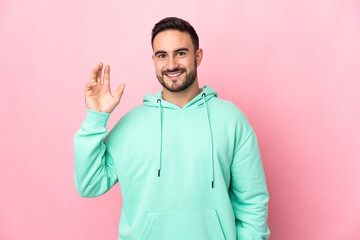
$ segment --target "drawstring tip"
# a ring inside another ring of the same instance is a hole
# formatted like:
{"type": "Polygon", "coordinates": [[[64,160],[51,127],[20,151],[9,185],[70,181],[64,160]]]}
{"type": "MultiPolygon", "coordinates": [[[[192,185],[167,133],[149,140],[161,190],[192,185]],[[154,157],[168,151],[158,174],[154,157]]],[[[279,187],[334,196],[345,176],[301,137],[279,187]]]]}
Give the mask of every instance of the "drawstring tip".
{"type": "Polygon", "coordinates": [[[160,168],[158,171],[158,178],[160,175],[160,168]]]}
{"type": "Polygon", "coordinates": [[[212,181],[212,188],[214,188],[214,181],[212,181]]]}

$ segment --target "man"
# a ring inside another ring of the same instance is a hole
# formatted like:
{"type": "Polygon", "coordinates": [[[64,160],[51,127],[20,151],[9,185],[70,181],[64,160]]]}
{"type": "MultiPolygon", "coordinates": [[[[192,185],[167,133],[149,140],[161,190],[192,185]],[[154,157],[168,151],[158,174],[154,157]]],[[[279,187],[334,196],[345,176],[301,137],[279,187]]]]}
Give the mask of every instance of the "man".
{"type": "Polygon", "coordinates": [[[107,135],[106,123],[111,113],[120,101],[125,85],[121,84],[112,97],[110,90],[110,67],[105,65],[103,83],[101,79],[103,62],[93,68],[90,79],[86,86],[85,97],[87,109],[86,119],[74,137],[75,161],[74,181],[79,194],[84,197],[95,197],[106,193],[116,182],[120,184],[123,202],[118,233],[119,239],[176,240],[188,239],[207,240],[230,239],[255,240],[268,239],[270,233],[267,224],[268,204],[269,198],[256,135],[244,114],[232,103],[217,97],[217,92],[207,85],[199,89],[197,70],[203,56],[203,51],[199,46],[198,36],[192,26],[182,19],[172,17],[163,19],[154,26],[152,33],[153,60],[157,78],[164,88],[153,95],[146,94],[143,100],[144,105],[136,107],[124,115],[107,135]]]}

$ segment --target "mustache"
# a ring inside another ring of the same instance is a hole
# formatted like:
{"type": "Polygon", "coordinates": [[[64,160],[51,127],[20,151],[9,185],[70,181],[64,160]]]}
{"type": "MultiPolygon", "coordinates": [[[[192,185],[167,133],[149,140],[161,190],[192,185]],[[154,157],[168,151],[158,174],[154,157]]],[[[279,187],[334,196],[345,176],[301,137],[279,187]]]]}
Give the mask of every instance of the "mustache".
{"type": "Polygon", "coordinates": [[[177,68],[170,70],[166,70],[161,73],[165,74],[179,71],[184,71],[185,73],[186,70],[182,68],[177,68]]]}

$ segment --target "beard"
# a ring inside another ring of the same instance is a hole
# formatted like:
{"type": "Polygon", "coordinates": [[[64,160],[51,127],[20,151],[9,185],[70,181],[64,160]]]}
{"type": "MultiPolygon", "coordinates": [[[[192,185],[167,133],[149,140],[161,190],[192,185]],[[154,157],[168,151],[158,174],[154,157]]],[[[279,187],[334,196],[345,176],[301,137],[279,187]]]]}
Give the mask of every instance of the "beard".
{"type": "Polygon", "coordinates": [[[178,68],[174,69],[171,71],[165,71],[161,74],[163,75],[156,75],[157,78],[161,85],[169,91],[174,92],[179,92],[186,89],[190,86],[192,85],[192,84],[195,80],[197,76],[197,69],[195,66],[194,70],[188,73],[186,70],[187,69],[178,68]],[[181,85],[174,84],[168,85],[164,82],[165,73],[169,73],[174,72],[182,70],[184,75],[185,72],[185,79],[181,85]]]}

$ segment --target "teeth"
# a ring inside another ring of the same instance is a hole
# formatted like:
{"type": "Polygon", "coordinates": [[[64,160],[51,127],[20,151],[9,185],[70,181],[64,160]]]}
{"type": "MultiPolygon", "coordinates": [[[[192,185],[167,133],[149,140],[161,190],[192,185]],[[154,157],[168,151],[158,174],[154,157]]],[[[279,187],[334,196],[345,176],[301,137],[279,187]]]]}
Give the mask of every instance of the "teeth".
{"type": "Polygon", "coordinates": [[[175,74],[167,74],[168,76],[173,77],[180,75],[182,73],[179,73],[175,74]]]}

